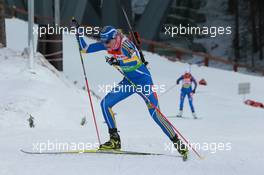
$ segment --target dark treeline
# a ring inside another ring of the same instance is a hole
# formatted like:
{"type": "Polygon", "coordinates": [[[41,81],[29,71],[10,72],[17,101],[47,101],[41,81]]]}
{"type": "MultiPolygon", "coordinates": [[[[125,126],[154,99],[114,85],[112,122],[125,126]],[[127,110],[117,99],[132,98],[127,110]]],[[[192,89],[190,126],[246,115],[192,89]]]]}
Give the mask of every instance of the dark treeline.
{"type": "Polygon", "coordinates": [[[6,42],[5,27],[5,17],[4,4],[4,0],[0,0],[0,48],[6,46],[6,42]]]}
{"type": "Polygon", "coordinates": [[[264,38],[263,34],[264,28],[264,0],[228,0],[228,10],[234,17],[234,24],[235,24],[233,44],[235,61],[239,62],[244,61],[251,63],[252,67],[256,67],[256,60],[263,60],[263,54],[264,38]]]}

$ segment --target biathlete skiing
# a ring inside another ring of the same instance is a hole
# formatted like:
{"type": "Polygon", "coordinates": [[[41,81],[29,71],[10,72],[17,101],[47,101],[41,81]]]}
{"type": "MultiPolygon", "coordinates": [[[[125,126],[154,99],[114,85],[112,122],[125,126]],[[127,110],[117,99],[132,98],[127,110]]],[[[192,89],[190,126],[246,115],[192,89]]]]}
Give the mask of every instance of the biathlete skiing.
{"type": "Polygon", "coordinates": [[[182,117],[183,113],[184,101],[186,96],[188,97],[189,105],[194,119],[198,119],[197,118],[193,104],[193,94],[195,94],[197,86],[197,83],[195,79],[191,74],[190,71],[187,71],[177,79],[176,84],[178,85],[182,80],[182,85],[180,97],[179,114],[178,113],[177,117],[182,117]],[[192,83],[194,83],[194,88],[192,88],[192,83]]]}
{"type": "Polygon", "coordinates": [[[87,44],[82,36],[78,36],[79,40],[80,48],[82,53],[88,53],[97,52],[103,50],[108,51],[106,52],[112,56],[110,57],[106,57],[106,62],[112,66],[118,67],[123,73],[124,79],[120,81],[118,85],[102,99],[101,103],[101,107],[104,119],[107,124],[109,132],[110,137],[109,141],[104,143],[99,146],[99,149],[104,150],[110,150],[112,149],[117,150],[121,149],[121,141],[115,120],[114,112],[112,111],[112,107],[121,101],[125,99],[135,93],[136,93],[142,97],[146,103],[150,115],[156,123],[162,130],[165,134],[172,142],[174,146],[183,157],[187,157],[188,151],[187,147],[180,139],[169,122],[164,119],[160,114],[151,104],[153,104],[159,108],[159,105],[157,95],[151,88],[144,88],[145,86],[152,87],[153,83],[151,75],[147,67],[142,61],[140,57],[139,51],[133,42],[118,30],[111,26],[105,26],[100,33],[100,42],[93,43],[88,45],[87,44]],[[142,91],[140,93],[133,88],[125,88],[133,84],[137,86],[141,86],[142,91]],[[147,96],[149,100],[145,100],[147,96]]]}

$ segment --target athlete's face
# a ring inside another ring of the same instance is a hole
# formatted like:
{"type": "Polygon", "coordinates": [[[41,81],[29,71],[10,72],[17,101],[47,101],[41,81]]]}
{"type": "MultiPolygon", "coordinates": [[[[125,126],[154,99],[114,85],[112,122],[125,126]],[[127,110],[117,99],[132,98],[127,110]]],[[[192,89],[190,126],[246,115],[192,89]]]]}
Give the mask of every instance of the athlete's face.
{"type": "Polygon", "coordinates": [[[185,73],[184,76],[184,78],[189,79],[187,78],[191,78],[191,74],[189,73],[185,73]]]}
{"type": "Polygon", "coordinates": [[[112,39],[104,43],[105,47],[108,49],[112,49],[114,47],[116,40],[114,39],[112,39]]]}

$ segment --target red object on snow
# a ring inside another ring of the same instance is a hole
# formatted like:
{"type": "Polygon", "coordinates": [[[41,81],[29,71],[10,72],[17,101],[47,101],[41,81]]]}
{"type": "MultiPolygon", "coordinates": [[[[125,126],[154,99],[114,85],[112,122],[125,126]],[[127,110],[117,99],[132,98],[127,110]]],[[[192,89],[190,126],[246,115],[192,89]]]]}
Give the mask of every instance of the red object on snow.
{"type": "Polygon", "coordinates": [[[205,79],[201,79],[199,82],[199,85],[203,85],[206,86],[207,85],[207,81],[206,83],[205,79]]]}
{"type": "Polygon", "coordinates": [[[249,100],[249,99],[244,102],[244,103],[251,106],[256,107],[264,108],[264,104],[260,102],[258,102],[251,100],[249,100]]]}

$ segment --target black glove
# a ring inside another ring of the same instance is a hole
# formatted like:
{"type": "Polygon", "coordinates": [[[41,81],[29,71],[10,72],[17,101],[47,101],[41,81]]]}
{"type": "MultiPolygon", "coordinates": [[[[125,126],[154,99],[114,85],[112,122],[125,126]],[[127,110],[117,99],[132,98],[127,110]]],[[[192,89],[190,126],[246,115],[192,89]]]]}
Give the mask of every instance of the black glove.
{"type": "Polygon", "coordinates": [[[111,65],[116,65],[116,66],[120,65],[120,63],[116,58],[112,57],[104,57],[106,58],[106,62],[111,65]]]}
{"type": "Polygon", "coordinates": [[[196,89],[193,89],[192,92],[194,95],[196,91],[196,89]]]}

